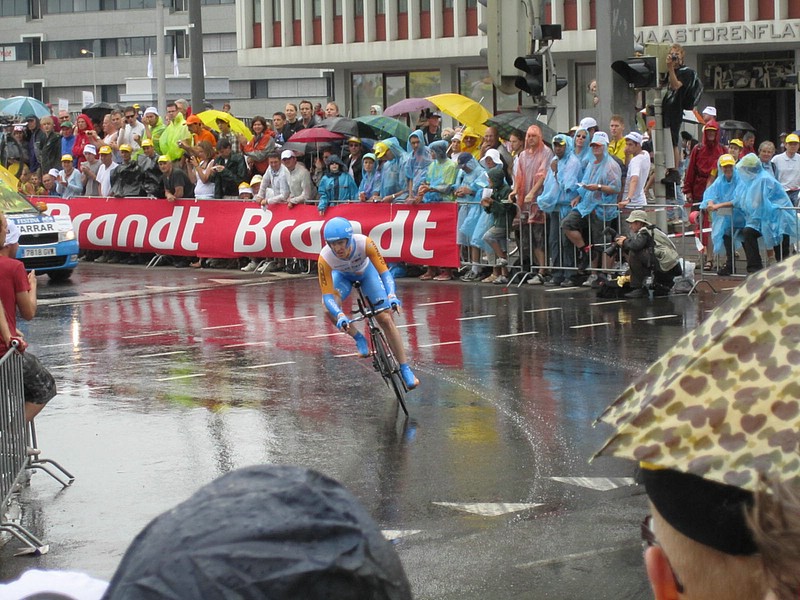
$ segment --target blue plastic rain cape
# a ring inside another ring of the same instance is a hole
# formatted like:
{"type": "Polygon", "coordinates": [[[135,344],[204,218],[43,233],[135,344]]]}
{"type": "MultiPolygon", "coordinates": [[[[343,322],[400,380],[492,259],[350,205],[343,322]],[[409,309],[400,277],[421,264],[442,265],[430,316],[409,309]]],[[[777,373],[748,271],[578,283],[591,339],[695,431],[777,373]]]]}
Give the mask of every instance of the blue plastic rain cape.
{"type": "Polygon", "coordinates": [[[584,145],[579,153],[574,146],[574,137],[573,137],[573,152],[580,160],[584,168],[590,163],[594,161],[594,157],[591,151],[590,144],[590,136],[587,130],[579,127],[574,133],[573,136],[575,136],[581,133],[586,134],[584,145]]]}
{"type": "Polygon", "coordinates": [[[490,184],[486,171],[472,155],[466,165],[466,169],[459,169],[454,187],[457,191],[460,187],[467,187],[472,191],[471,195],[458,198],[459,203],[468,203],[460,205],[458,215],[458,230],[457,243],[462,245],[479,247],[485,249],[489,247],[482,241],[482,236],[491,224],[491,217],[483,211],[480,202],[484,189],[488,188],[490,184]]]}
{"type": "Polygon", "coordinates": [[[446,153],[448,146],[446,141],[440,140],[429,145],[428,148],[435,158],[433,159],[428,167],[426,179],[432,189],[425,194],[423,202],[427,203],[431,202],[450,201],[454,200],[453,191],[453,184],[455,183],[458,173],[458,169],[455,162],[447,158],[446,153]]]}
{"type": "Polygon", "coordinates": [[[792,208],[791,202],[780,184],[771,174],[764,170],[758,157],[752,153],[742,158],[736,166],[740,181],[734,192],[734,207],[743,211],[745,218],[745,226],[760,232],[766,247],[770,248],[779,244],[783,235],[788,235],[792,241],[796,240],[796,218],[793,210],[782,210],[792,208]]]}
{"type": "Polygon", "coordinates": [[[608,153],[606,147],[599,162],[591,162],[585,168],[581,182],[583,186],[579,188],[580,201],[574,208],[584,217],[595,211],[598,217],[606,222],[615,219],[619,212],[616,204],[618,194],[621,188],[621,170],[618,163],[608,153]],[[590,191],[584,186],[598,184],[611,187],[614,192],[606,194],[600,191],[590,191]]]}
{"type": "Polygon", "coordinates": [[[368,172],[362,167],[362,180],[358,190],[360,194],[362,191],[368,200],[372,197],[374,193],[380,192],[381,180],[380,166],[374,155],[375,154],[366,154],[363,159],[372,158],[374,163],[372,171],[368,172]]]}
{"type": "Polygon", "coordinates": [[[547,212],[554,212],[558,210],[560,218],[564,218],[571,210],[570,204],[577,194],[579,189],[578,184],[582,178],[583,167],[580,161],[574,154],[574,141],[568,136],[560,135],[553,139],[559,138],[564,140],[566,144],[566,149],[562,158],[553,158],[558,169],[555,173],[552,168],[548,169],[542,192],[537,201],[541,210],[547,212]]]}
{"type": "MultiPolygon", "coordinates": [[[[733,208],[732,214],[721,214],[717,211],[713,212],[711,240],[716,255],[725,255],[724,235],[731,235],[731,224],[733,220],[733,239],[736,246],[741,244],[741,230],[745,225],[745,217],[740,208],[733,208]]],[[[708,203],[712,201],[716,204],[733,201],[735,190],[740,181],[738,170],[734,168],[730,181],[725,178],[722,167],[718,162],[717,170],[718,175],[714,182],[705,190],[703,200],[699,206],[700,210],[708,210],[708,203]]]]}
{"type": "Polygon", "coordinates": [[[407,188],[404,170],[404,166],[407,159],[407,155],[396,138],[392,137],[382,141],[388,147],[394,158],[382,162],[380,171],[381,173],[381,182],[380,195],[382,198],[396,193],[400,194],[396,200],[401,200],[407,195],[405,192],[407,188]]]}
{"type": "Polygon", "coordinates": [[[408,155],[404,167],[404,173],[407,180],[412,180],[412,194],[416,195],[420,183],[427,178],[428,167],[432,161],[425,142],[425,137],[422,131],[418,129],[409,135],[408,141],[406,146],[408,155]],[[421,141],[415,151],[410,140],[415,137],[421,141]]]}

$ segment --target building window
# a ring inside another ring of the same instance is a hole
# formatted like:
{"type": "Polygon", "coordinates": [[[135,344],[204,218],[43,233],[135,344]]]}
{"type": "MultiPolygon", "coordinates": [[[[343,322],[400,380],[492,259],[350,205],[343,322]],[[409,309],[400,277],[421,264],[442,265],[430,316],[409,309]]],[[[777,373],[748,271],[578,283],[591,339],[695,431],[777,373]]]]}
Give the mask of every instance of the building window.
{"type": "Polygon", "coordinates": [[[354,114],[359,115],[370,114],[369,107],[375,104],[381,105],[381,111],[385,108],[383,105],[383,75],[380,73],[363,73],[361,74],[353,74],[351,87],[352,91],[353,105],[352,109],[354,114]]]}
{"type": "Polygon", "coordinates": [[[575,83],[576,103],[579,117],[586,116],[580,111],[594,111],[599,101],[597,94],[596,67],[595,63],[577,63],[575,66],[575,83]]]}
{"type": "Polygon", "coordinates": [[[397,12],[402,14],[403,13],[407,13],[408,11],[408,0],[397,0],[397,12]]]}
{"type": "Polygon", "coordinates": [[[431,9],[431,5],[430,0],[421,0],[420,3],[420,11],[423,12],[429,12],[431,9]]]}
{"type": "Polygon", "coordinates": [[[335,0],[334,3],[334,16],[339,17],[343,16],[343,0],[335,0]]]}
{"type": "Polygon", "coordinates": [[[96,98],[95,101],[100,101],[100,100],[111,103],[118,103],[120,98],[118,85],[100,85],[100,98],[96,98]]]}
{"type": "Polygon", "coordinates": [[[262,0],[253,0],[253,6],[254,24],[258,24],[262,23],[262,0]]]}
{"type": "Polygon", "coordinates": [[[408,85],[409,97],[422,98],[438,94],[441,92],[441,84],[440,71],[425,71],[409,72],[408,77],[408,85]]]}
{"type": "Polygon", "coordinates": [[[386,11],[385,0],[376,0],[376,14],[381,15],[385,15],[386,11]]]}
{"type": "Polygon", "coordinates": [[[28,16],[28,0],[7,0],[0,3],[0,17],[24,16],[28,16]]]}
{"type": "Polygon", "coordinates": [[[312,18],[321,18],[322,8],[321,4],[323,0],[313,0],[312,5],[312,18]]]}
{"type": "Polygon", "coordinates": [[[268,98],[268,81],[263,79],[257,80],[250,80],[250,99],[264,98],[268,98]]]}
{"type": "Polygon", "coordinates": [[[23,81],[21,86],[25,89],[28,96],[35,98],[41,101],[44,101],[44,86],[43,82],[39,81],[23,81]]]}
{"type": "MultiPolygon", "coordinates": [[[[166,36],[165,50],[171,57],[173,54],[173,49],[177,48],[177,58],[190,58],[189,45],[189,37],[185,30],[168,30],[166,36]]],[[[155,43],[153,46],[155,52],[155,43]]]]}
{"type": "Polygon", "coordinates": [[[211,53],[216,52],[223,52],[236,51],[236,33],[224,33],[220,34],[203,34],[203,51],[211,53]]]}
{"type": "Polygon", "coordinates": [[[520,94],[507,95],[499,92],[493,87],[491,77],[487,69],[459,69],[459,93],[472,99],[481,104],[492,114],[518,110],[520,103],[520,94]]]}
{"type": "Polygon", "coordinates": [[[280,22],[282,18],[281,14],[282,0],[272,0],[273,22],[280,22]]]}
{"type": "Polygon", "coordinates": [[[235,4],[235,0],[202,0],[202,5],[220,5],[235,4]]]}

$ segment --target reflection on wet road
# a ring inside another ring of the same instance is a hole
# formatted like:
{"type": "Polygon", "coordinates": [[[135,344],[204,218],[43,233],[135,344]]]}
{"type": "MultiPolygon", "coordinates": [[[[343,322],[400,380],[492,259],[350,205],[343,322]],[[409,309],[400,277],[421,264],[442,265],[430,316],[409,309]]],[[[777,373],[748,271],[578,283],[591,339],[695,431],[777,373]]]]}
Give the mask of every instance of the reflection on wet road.
{"type": "Polygon", "coordinates": [[[637,539],[644,501],[630,479],[631,466],[611,460],[586,463],[609,431],[591,428],[594,418],[639,373],[726,296],[678,297],[636,302],[599,300],[587,289],[514,287],[402,280],[399,285],[404,311],[398,320],[422,385],[409,395],[410,420],[401,419],[392,394],[366,360],[357,358],[351,338],[336,332],[323,316],[316,280],[308,277],[253,276],[230,271],[185,271],[83,264],[68,286],[41,285],[39,316],[26,328],[34,351],[52,368],[62,390],[37,421],[41,447],[77,475],[75,486],[62,492],[42,475],[35,475],[26,497],[26,522],[51,544],[51,553],[36,559],[9,559],[10,548],[3,549],[4,578],[30,567],[82,569],[108,579],[132,537],[154,516],[186,498],[199,486],[236,467],[263,462],[297,464],[317,469],[343,482],[358,496],[396,544],[418,598],[581,598],[590,585],[595,598],[638,598],[647,592],[637,539]]]}

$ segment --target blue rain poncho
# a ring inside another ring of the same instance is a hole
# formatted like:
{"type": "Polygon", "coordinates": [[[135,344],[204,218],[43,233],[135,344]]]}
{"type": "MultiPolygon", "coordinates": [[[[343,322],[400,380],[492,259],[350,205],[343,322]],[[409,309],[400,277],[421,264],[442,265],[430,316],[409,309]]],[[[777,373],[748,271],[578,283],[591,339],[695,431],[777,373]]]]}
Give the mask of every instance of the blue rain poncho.
{"type": "Polygon", "coordinates": [[[470,153],[463,153],[458,156],[468,155],[470,159],[463,168],[459,168],[454,187],[456,191],[464,186],[470,189],[471,194],[456,199],[461,203],[458,213],[458,227],[457,244],[477,247],[491,251],[483,240],[483,235],[491,225],[491,216],[482,210],[480,203],[485,189],[491,186],[484,167],[470,153]]]}
{"type": "Polygon", "coordinates": [[[393,155],[393,159],[382,161],[380,169],[381,173],[381,179],[380,196],[383,198],[397,193],[398,195],[395,201],[401,201],[405,199],[407,195],[407,185],[404,170],[404,166],[407,159],[407,154],[402,148],[397,138],[391,137],[378,143],[375,148],[376,154],[381,144],[386,145],[393,155]]]}
{"type": "Polygon", "coordinates": [[[557,135],[554,139],[558,138],[564,140],[566,144],[565,152],[562,158],[553,158],[557,167],[557,173],[552,170],[552,161],[543,186],[543,190],[537,200],[540,209],[545,212],[559,212],[559,216],[562,220],[571,210],[570,202],[576,197],[579,189],[578,185],[583,173],[583,167],[580,161],[574,153],[574,142],[568,135],[557,135]]]}
{"type": "Polygon", "coordinates": [[[428,167],[426,178],[431,189],[424,194],[423,203],[450,201],[454,200],[453,189],[459,170],[455,162],[447,157],[446,151],[449,145],[447,141],[440,140],[429,144],[428,149],[433,157],[428,167]]]}
{"type": "Polygon", "coordinates": [[[427,178],[428,168],[432,161],[425,142],[425,137],[422,131],[418,129],[411,133],[408,139],[406,148],[408,153],[404,168],[404,172],[406,179],[406,187],[408,184],[408,180],[412,182],[411,194],[416,196],[420,183],[427,178]],[[420,142],[415,151],[411,141],[415,136],[420,142]]]}
{"type": "Polygon", "coordinates": [[[782,210],[793,206],[779,182],[763,168],[759,159],[755,154],[751,153],[742,158],[736,166],[740,181],[734,192],[734,207],[743,211],[745,219],[745,226],[761,233],[765,246],[770,248],[780,244],[783,235],[788,235],[793,242],[796,238],[795,215],[792,210],[782,210]]]}
{"type": "MultiPolygon", "coordinates": [[[[713,212],[711,239],[716,256],[725,254],[724,236],[732,234],[731,225],[733,221],[733,238],[736,245],[741,243],[740,231],[745,225],[745,217],[740,208],[733,208],[732,214],[721,214],[717,211],[713,212]]],[[[730,181],[726,179],[722,167],[718,162],[717,167],[718,176],[715,180],[704,192],[703,200],[699,206],[700,210],[707,210],[709,202],[716,204],[733,201],[735,190],[740,181],[738,169],[734,168],[730,181]]]]}
{"type": "Polygon", "coordinates": [[[601,220],[608,221],[615,219],[619,212],[616,204],[618,194],[621,188],[621,170],[617,161],[608,154],[606,146],[599,162],[592,161],[585,168],[581,182],[583,186],[579,188],[580,202],[573,208],[580,213],[583,218],[594,211],[601,220]],[[598,184],[612,187],[612,193],[604,193],[600,191],[590,191],[584,186],[598,184]]]}
{"type": "Polygon", "coordinates": [[[362,180],[358,190],[361,194],[363,191],[368,201],[375,194],[380,192],[381,180],[380,165],[373,153],[364,154],[362,161],[362,180]],[[369,172],[363,169],[363,160],[367,159],[372,159],[373,163],[373,169],[369,172]]]}
{"type": "Polygon", "coordinates": [[[585,142],[583,147],[579,153],[574,146],[574,138],[573,141],[573,152],[580,160],[584,168],[589,164],[595,160],[590,146],[591,137],[586,129],[579,128],[574,132],[574,136],[580,133],[586,134],[585,142]]]}
{"type": "Polygon", "coordinates": [[[324,175],[318,187],[319,197],[319,201],[318,210],[323,213],[331,203],[347,202],[356,200],[358,196],[358,189],[352,176],[344,170],[346,168],[343,162],[337,156],[331,156],[328,160],[328,164],[336,163],[339,167],[339,171],[335,173],[329,170],[324,175]]]}

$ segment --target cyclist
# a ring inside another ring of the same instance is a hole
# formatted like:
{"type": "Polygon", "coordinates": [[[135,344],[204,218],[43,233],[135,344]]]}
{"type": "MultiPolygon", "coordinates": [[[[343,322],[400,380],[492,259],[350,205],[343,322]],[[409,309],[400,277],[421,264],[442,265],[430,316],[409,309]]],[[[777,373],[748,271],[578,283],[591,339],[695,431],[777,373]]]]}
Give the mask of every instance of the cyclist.
{"type": "MultiPolygon", "coordinates": [[[[331,320],[337,327],[354,338],[359,355],[363,357],[370,356],[366,338],[350,321],[340,306],[350,293],[354,282],[360,282],[365,295],[377,310],[389,306],[395,311],[399,312],[401,304],[395,293],[395,281],[376,245],[369,237],[361,234],[354,234],[352,226],[348,220],[342,217],[334,217],[324,225],[323,233],[326,244],[319,255],[318,264],[318,276],[324,304],[331,320]]],[[[384,310],[375,316],[392,350],[400,364],[400,372],[407,389],[414,389],[420,383],[406,362],[405,349],[391,311],[384,310]]]]}

